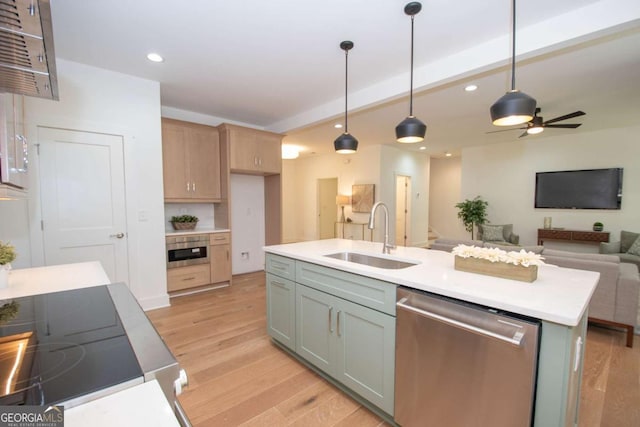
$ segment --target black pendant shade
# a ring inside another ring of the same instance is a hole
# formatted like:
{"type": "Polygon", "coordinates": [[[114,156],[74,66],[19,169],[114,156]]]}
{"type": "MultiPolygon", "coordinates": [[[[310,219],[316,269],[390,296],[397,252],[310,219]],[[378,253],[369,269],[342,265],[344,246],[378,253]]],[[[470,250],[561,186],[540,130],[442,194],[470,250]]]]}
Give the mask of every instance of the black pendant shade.
{"type": "Polygon", "coordinates": [[[413,116],[409,116],[397,125],[395,129],[397,141],[403,143],[414,143],[422,141],[426,132],[427,126],[420,120],[413,116]]]}
{"type": "Polygon", "coordinates": [[[530,96],[517,90],[513,90],[508,92],[496,101],[490,108],[491,119],[494,125],[501,126],[508,126],[520,124],[528,122],[533,119],[536,106],[536,100],[530,96]]]}
{"type": "Polygon", "coordinates": [[[353,48],[354,45],[352,41],[344,41],[340,43],[340,47],[345,53],[345,131],[334,142],[334,146],[336,153],[345,154],[355,153],[357,151],[358,143],[357,139],[348,132],[348,89],[348,51],[353,48]]]}
{"type": "Polygon", "coordinates": [[[516,39],[516,0],[512,0],[512,47],[511,70],[511,90],[501,97],[490,107],[490,113],[493,124],[497,126],[508,126],[526,123],[534,118],[536,106],[536,100],[528,95],[515,89],[515,71],[516,39]]]}
{"type": "Polygon", "coordinates": [[[413,60],[414,24],[414,16],[421,11],[421,3],[417,2],[411,2],[405,5],[404,12],[411,17],[411,58],[410,81],[410,107],[409,116],[404,119],[401,123],[395,127],[397,142],[404,143],[415,143],[423,141],[426,133],[427,126],[413,115],[413,60]]]}
{"type": "Polygon", "coordinates": [[[336,152],[342,154],[348,154],[357,152],[358,143],[357,139],[347,132],[345,132],[338,137],[334,142],[334,147],[336,152]]]}

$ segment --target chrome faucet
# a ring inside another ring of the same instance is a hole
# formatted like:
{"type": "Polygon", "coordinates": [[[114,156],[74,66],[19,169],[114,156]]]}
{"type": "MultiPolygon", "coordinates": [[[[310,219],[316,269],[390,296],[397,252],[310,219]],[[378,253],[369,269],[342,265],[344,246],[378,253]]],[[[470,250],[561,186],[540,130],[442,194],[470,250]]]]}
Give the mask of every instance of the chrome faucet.
{"type": "Polygon", "coordinates": [[[382,250],[383,254],[390,254],[391,249],[395,249],[397,247],[389,243],[389,214],[387,206],[382,202],[378,202],[373,205],[371,212],[368,228],[372,230],[374,229],[375,219],[375,215],[376,209],[380,206],[382,207],[385,213],[385,233],[383,246],[382,250]]]}

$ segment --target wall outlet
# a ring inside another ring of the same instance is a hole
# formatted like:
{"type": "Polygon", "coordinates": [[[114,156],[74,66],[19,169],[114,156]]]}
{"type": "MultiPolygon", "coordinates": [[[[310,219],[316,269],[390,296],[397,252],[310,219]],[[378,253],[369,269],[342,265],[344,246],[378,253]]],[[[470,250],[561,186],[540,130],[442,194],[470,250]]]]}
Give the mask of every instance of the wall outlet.
{"type": "Polygon", "coordinates": [[[245,260],[249,260],[249,252],[247,251],[243,251],[245,252],[241,252],[241,259],[245,260]]]}

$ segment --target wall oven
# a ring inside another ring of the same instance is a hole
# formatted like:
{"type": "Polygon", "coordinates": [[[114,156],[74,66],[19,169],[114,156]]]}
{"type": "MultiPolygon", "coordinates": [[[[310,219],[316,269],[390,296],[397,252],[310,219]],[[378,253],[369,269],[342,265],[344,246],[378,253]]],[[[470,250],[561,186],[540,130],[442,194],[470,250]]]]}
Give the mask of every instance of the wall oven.
{"type": "Polygon", "coordinates": [[[201,235],[173,236],[166,237],[167,257],[167,268],[171,268],[182,267],[191,265],[206,264],[210,262],[208,248],[209,244],[209,234],[201,235]]]}

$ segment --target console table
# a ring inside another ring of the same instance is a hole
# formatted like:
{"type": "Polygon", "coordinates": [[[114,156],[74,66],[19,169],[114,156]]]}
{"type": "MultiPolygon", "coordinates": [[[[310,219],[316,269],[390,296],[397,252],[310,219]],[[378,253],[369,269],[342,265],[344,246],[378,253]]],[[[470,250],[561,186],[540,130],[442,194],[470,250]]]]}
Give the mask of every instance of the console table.
{"type": "Polygon", "coordinates": [[[581,230],[551,229],[538,229],[538,245],[543,245],[543,240],[555,240],[573,243],[593,243],[598,244],[601,242],[609,242],[610,234],[609,232],[601,232],[581,230]]]}

